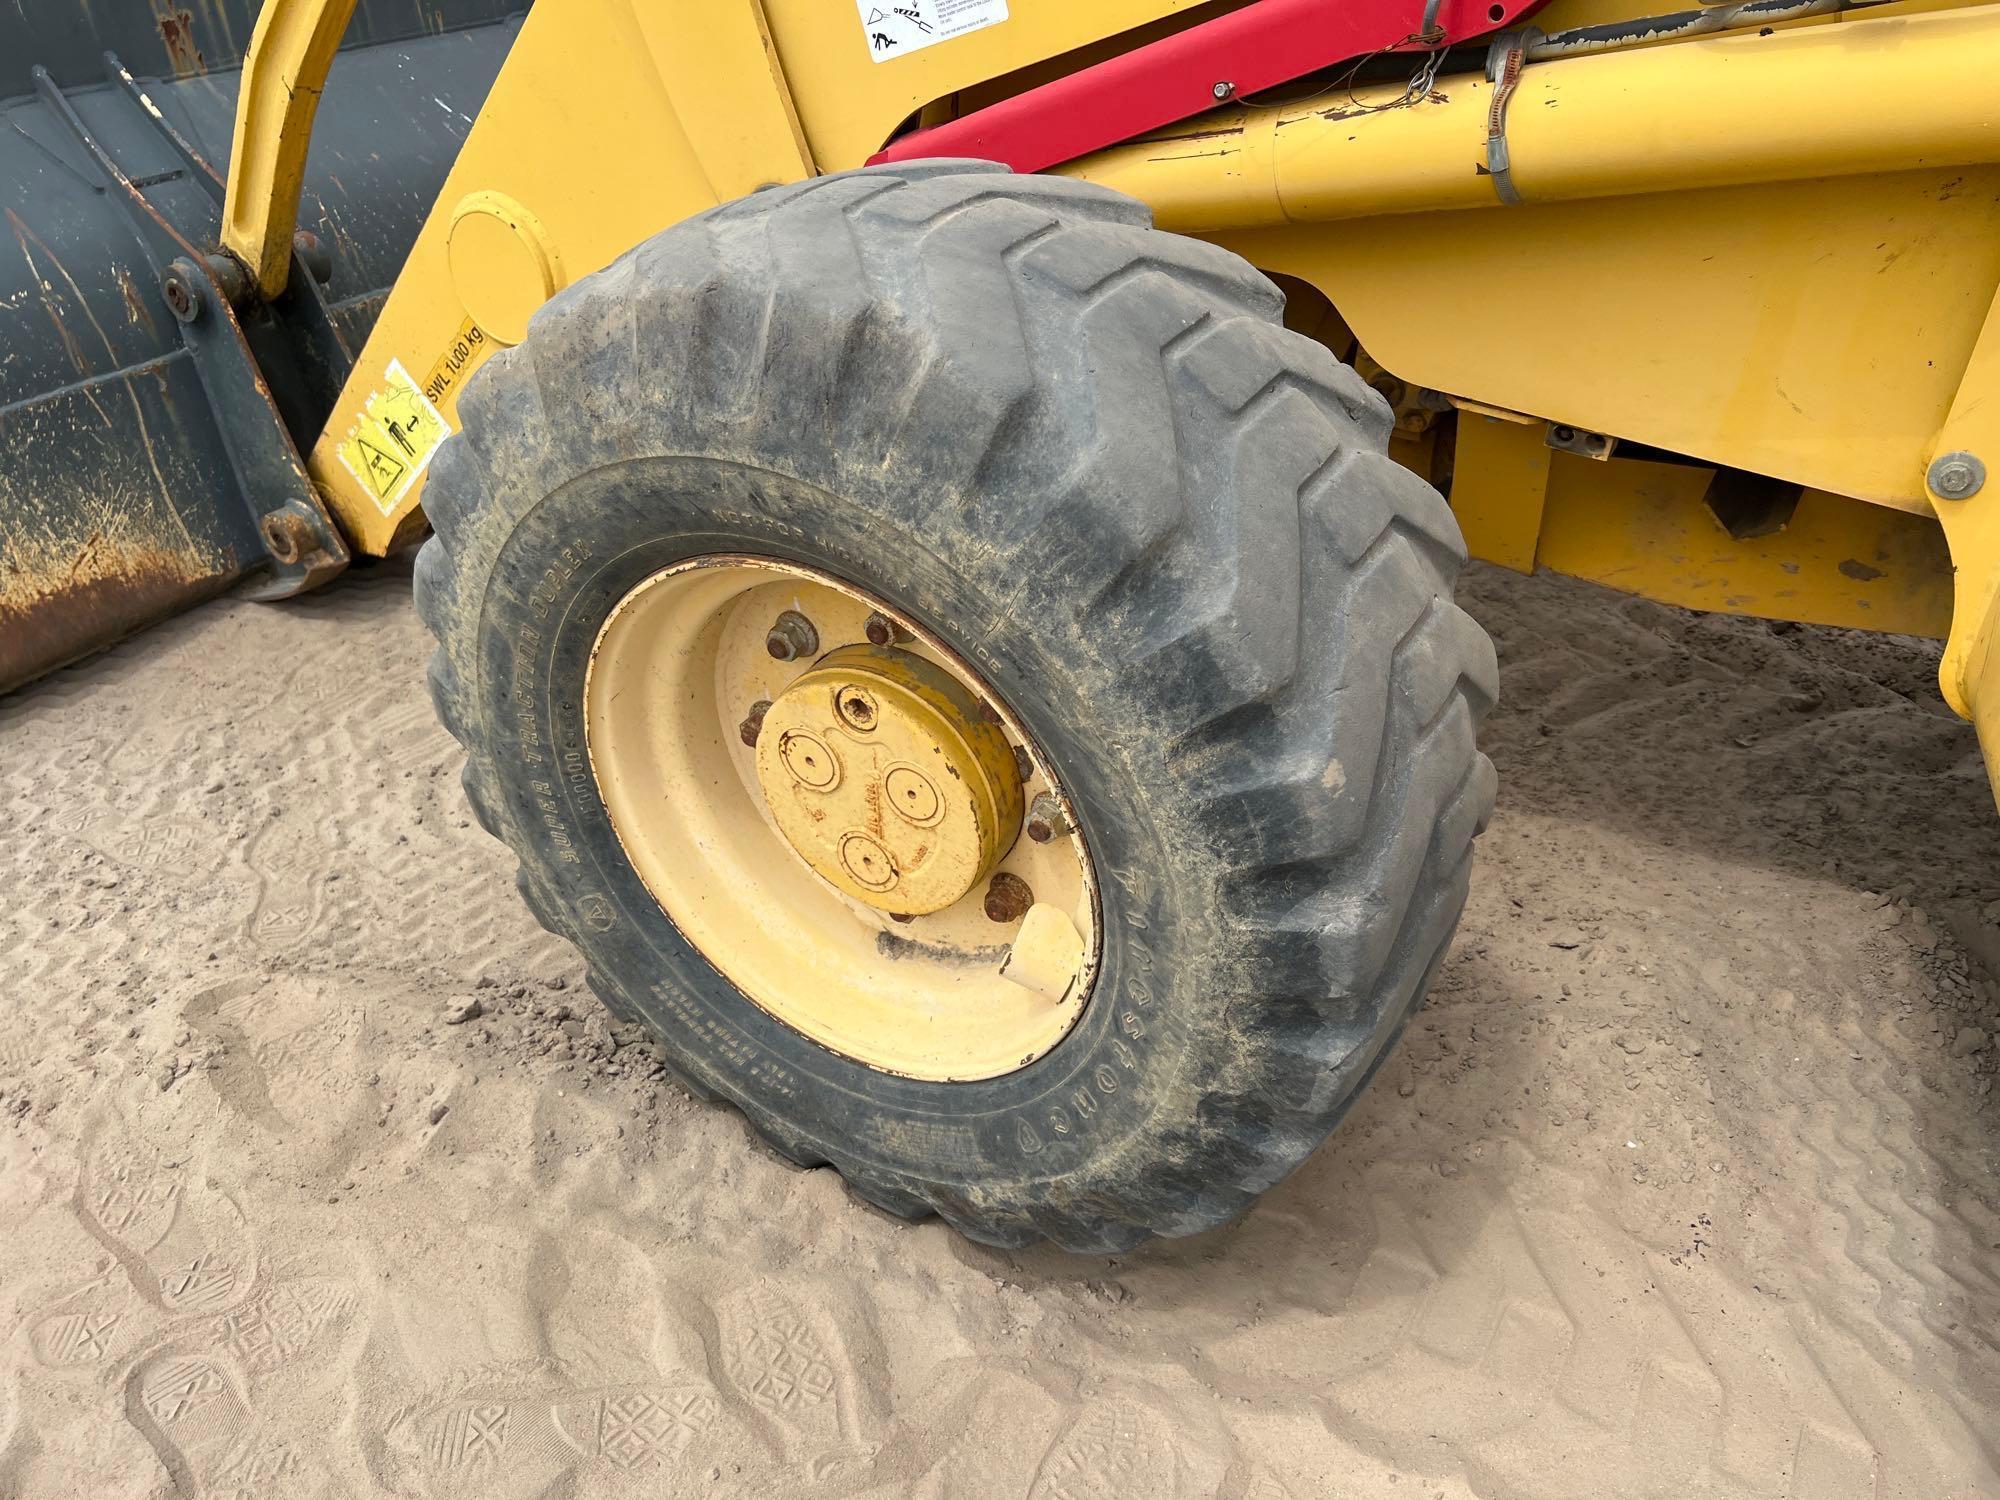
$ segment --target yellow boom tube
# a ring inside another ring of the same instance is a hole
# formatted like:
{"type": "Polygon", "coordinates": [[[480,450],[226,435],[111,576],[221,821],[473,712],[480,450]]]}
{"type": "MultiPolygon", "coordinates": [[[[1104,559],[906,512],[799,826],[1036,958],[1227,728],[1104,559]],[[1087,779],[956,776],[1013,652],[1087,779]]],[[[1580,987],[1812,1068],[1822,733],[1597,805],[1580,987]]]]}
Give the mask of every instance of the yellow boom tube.
{"type": "MultiPolygon", "coordinates": [[[[2000,108],[1987,81],[2000,66],[2000,7],[1979,8],[1751,33],[1538,63],[1525,69],[1503,117],[1512,178],[1523,202],[1534,203],[1983,163],[2000,159],[2000,108]]],[[[1133,195],[1151,205],[1158,226],[1186,232],[1269,227],[1383,215],[1503,205],[1487,166],[1486,146],[1495,85],[1482,77],[1442,80],[1439,94],[1413,107],[1387,107],[1404,86],[1283,106],[1228,109],[1205,117],[1205,127],[1115,147],[1062,170],[1133,195]]]]}

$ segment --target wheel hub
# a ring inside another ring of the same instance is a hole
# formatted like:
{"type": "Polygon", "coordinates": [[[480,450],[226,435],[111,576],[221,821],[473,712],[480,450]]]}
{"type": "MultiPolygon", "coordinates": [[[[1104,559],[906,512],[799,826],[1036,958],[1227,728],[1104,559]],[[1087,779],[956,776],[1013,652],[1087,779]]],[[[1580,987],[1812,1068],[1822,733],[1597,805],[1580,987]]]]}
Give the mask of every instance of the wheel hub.
{"type": "Polygon", "coordinates": [[[850,582],[796,563],[738,553],[682,559],[639,581],[613,605],[596,638],[583,686],[588,765],[624,855],[684,940],[753,1006],[834,1053],[880,1071],[942,1083],[994,1078],[1031,1064],[1062,1041],[1091,1001],[1101,950],[1095,870],[1072,803],[1048,760],[1004,697],[925,623],[850,582]]]}
{"type": "Polygon", "coordinates": [[[770,702],[758,738],[756,773],[768,809],[785,839],[817,874],[856,900],[900,916],[939,912],[961,899],[996,868],[1023,822],[1020,769],[1001,727],[983,716],[979,701],[942,668],[905,650],[855,645],[831,651],[770,702]]]}

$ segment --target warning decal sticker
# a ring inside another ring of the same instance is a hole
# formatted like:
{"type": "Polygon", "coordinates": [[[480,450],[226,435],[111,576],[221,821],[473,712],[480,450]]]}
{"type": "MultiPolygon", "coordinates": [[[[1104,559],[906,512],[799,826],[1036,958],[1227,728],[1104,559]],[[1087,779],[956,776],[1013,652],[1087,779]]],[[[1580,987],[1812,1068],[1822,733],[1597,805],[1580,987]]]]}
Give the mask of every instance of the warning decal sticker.
{"type": "Polygon", "coordinates": [[[447,422],[398,360],[391,359],[383,385],[369,397],[359,418],[352,424],[336,448],[340,459],[385,514],[393,514],[398,502],[451,431],[447,422]]]}
{"type": "Polygon", "coordinates": [[[869,52],[877,63],[1008,20],[1005,0],[856,0],[869,52]]]}

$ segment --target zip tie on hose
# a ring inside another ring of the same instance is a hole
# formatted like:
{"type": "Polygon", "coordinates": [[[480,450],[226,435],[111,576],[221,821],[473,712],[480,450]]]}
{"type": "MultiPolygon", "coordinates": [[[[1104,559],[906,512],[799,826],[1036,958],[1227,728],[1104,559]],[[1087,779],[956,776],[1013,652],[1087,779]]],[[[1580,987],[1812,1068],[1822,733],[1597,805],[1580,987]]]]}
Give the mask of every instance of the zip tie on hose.
{"type": "Polygon", "coordinates": [[[1541,29],[1530,26],[1515,32],[1502,32],[1494,38],[1487,55],[1486,76],[1495,89],[1489,105],[1486,147],[1486,165],[1501,203],[1518,206],[1523,200],[1511,177],[1511,163],[1506,134],[1506,117],[1509,104],[1518,86],[1530,50],[1544,38],[1541,29]]]}

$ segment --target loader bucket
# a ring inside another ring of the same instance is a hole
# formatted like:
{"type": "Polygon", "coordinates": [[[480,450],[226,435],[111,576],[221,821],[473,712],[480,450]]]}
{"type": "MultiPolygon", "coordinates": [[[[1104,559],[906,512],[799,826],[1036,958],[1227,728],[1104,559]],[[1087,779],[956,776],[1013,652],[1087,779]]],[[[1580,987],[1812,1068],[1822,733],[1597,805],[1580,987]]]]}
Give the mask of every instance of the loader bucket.
{"type": "Polygon", "coordinates": [[[8,6],[0,24],[0,558],[0,692],[18,685],[247,578],[263,598],[311,588],[344,567],[348,554],[301,464],[515,37],[521,0],[360,0],[329,78],[308,158],[292,287],[271,304],[239,296],[242,269],[216,250],[242,54],[256,20],[257,0],[211,0],[188,11],[167,0],[99,0],[95,6],[8,6]]]}

